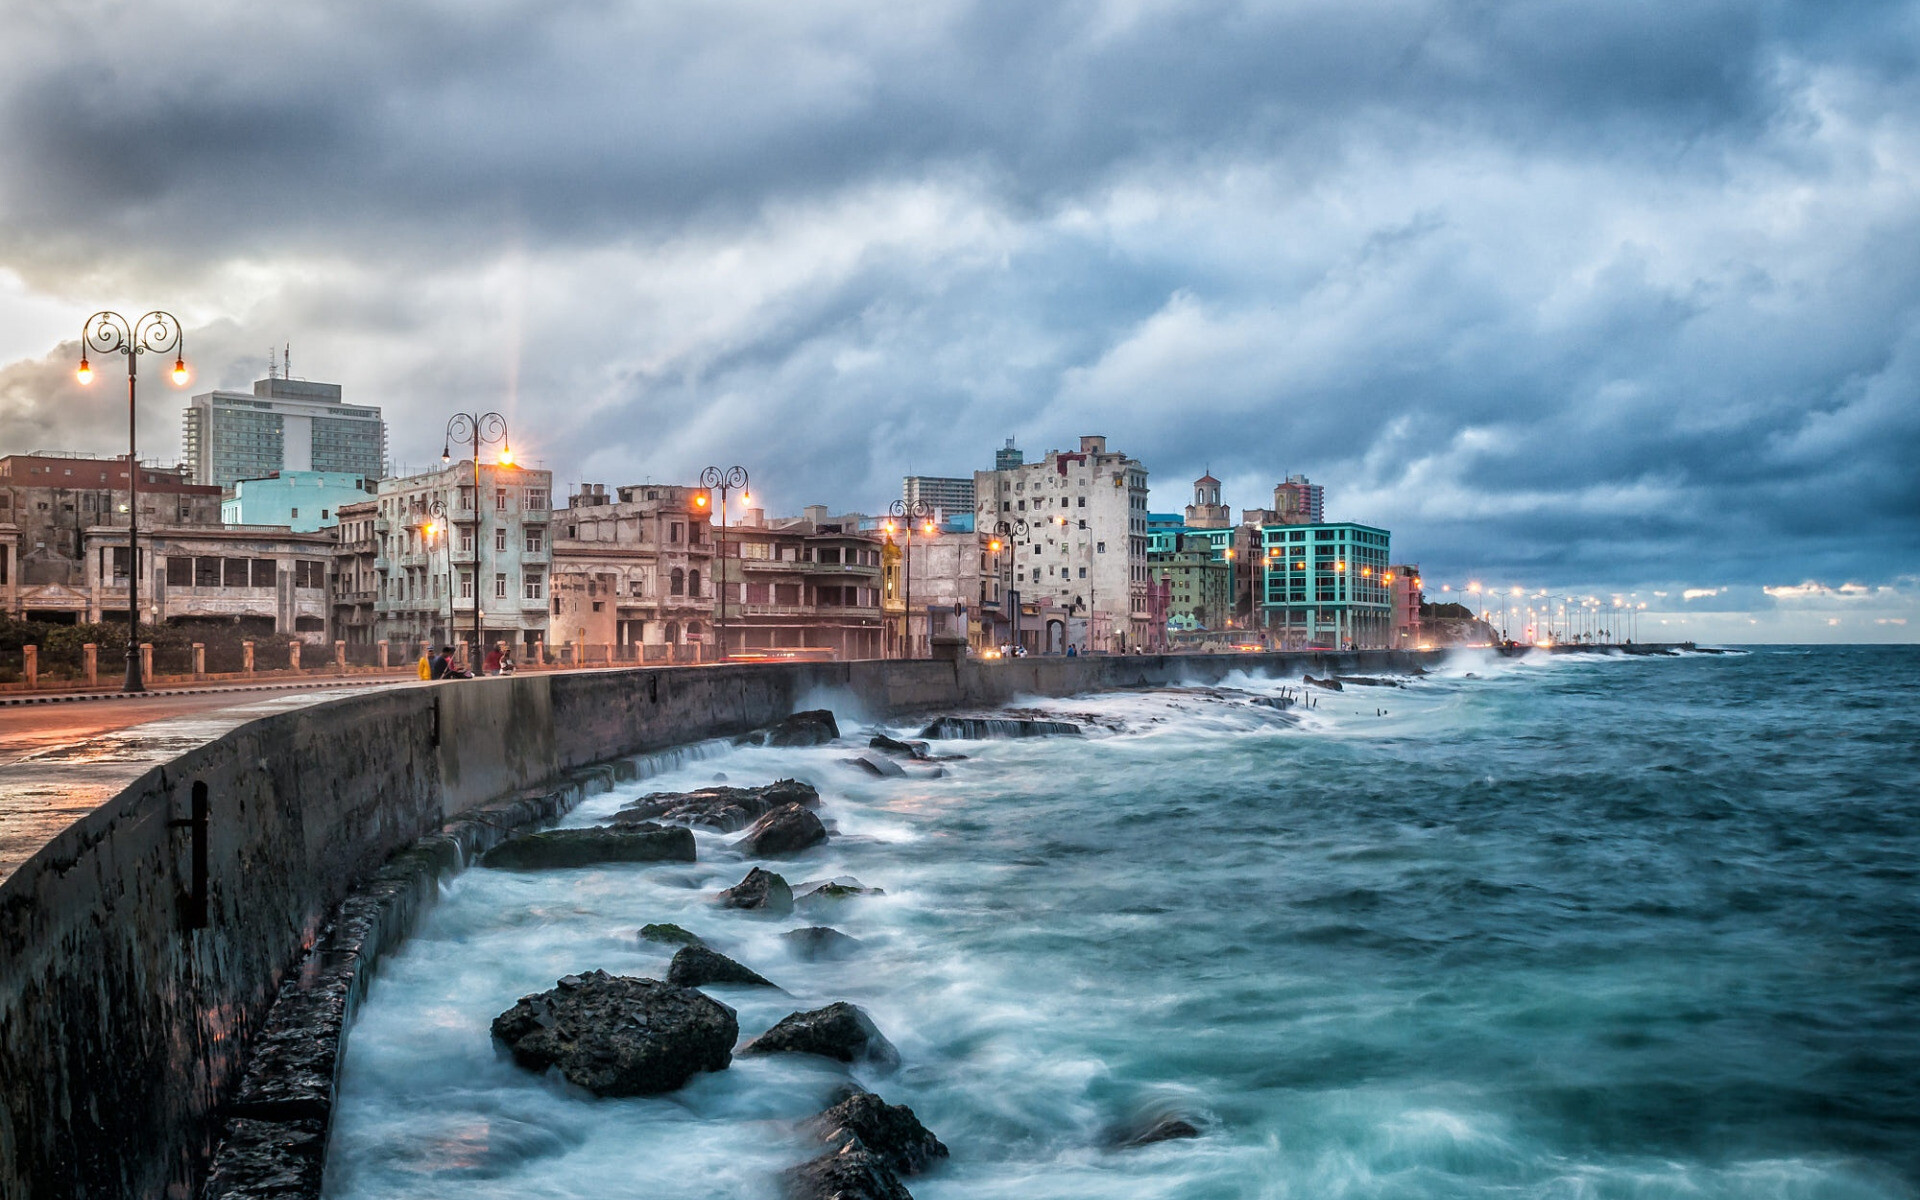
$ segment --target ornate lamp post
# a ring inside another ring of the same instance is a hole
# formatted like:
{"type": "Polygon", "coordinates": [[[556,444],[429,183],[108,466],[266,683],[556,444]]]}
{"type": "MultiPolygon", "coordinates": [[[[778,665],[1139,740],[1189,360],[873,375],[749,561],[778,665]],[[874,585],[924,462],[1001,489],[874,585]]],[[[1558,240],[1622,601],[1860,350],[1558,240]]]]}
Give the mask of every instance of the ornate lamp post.
{"type": "MultiPolygon", "coordinates": [[[[902,567],[905,578],[904,610],[905,658],[913,657],[911,598],[911,545],[915,524],[924,523],[924,532],[930,536],[935,530],[930,519],[933,509],[922,500],[916,499],[910,502],[897,499],[890,504],[889,512],[893,518],[903,519],[907,541],[903,548],[902,567]]],[[[888,524],[888,533],[893,532],[893,521],[888,524]]]]}
{"type": "MultiPolygon", "coordinates": [[[[506,419],[496,411],[479,414],[456,413],[447,424],[442,458],[443,466],[451,463],[451,447],[456,444],[471,447],[473,499],[473,522],[475,551],[474,570],[474,639],[467,669],[473,670],[480,661],[483,636],[482,622],[481,521],[482,505],[479,455],[482,445],[497,443],[502,447],[497,461],[503,466],[511,466],[513,460],[506,419]]],[[[454,619],[449,615],[449,632],[451,636],[454,619]]],[[[452,550],[449,546],[450,575],[452,550]]],[[[453,600],[450,596],[450,614],[453,600]]]]}
{"type": "Polygon", "coordinates": [[[1003,520],[997,522],[994,527],[995,538],[989,545],[998,555],[1004,548],[1005,554],[999,565],[1006,578],[1002,591],[1002,606],[1009,616],[1010,641],[1017,647],[1019,643],[1019,605],[1015,602],[1011,587],[1013,571],[1014,538],[1025,537],[1029,527],[1025,519],[1016,519],[1011,522],[1003,520]]]}
{"type": "Polygon", "coordinates": [[[726,551],[728,516],[728,493],[732,490],[740,490],[744,501],[748,499],[749,475],[744,467],[737,465],[724,469],[711,465],[702,472],[701,485],[710,492],[718,490],[721,530],[717,568],[713,573],[716,577],[717,611],[716,635],[720,657],[724,661],[729,654],[726,629],[727,558],[726,551]]]}
{"type": "Polygon", "coordinates": [[[139,647],[138,476],[136,421],[137,359],[140,354],[173,352],[177,356],[170,375],[176,386],[184,386],[190,377],[183,358],[183,331],[177,318],[157,309],[132,322],[112,310],[95,313],[83,326],[82,359],[76,373],[79,383],[90,384],[94,373],[88,358],[89,350],[103,354],[118,352],[126,357],[128,369],[129,495],[128,623],[124,691],[145,692],[139,647]]]}
{"type": "MultiPolygon", "coordinates": [[[[429,568],[431,572],[432,545],[436,537],[445,538],[450,529],[447,504],[443,498],[435,497],[428,502],[427,509],[432,519],[419,526],[426,545],[429,568]]],[[[453,628],[455,587],[451,540],[447,539],[448,591],[448,632],[453,628]]]]}

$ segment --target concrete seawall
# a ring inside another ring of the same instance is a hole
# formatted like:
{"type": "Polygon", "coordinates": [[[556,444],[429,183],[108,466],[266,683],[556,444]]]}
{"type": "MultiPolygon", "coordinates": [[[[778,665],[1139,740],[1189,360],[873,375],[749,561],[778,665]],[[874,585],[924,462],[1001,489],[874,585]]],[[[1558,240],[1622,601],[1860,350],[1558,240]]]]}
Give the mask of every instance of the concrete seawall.
{"type": "Polygon", "coordinates": [[[1312,654],[781,664],[581,672],[414,687],[355,696],[255,720],[154,769],[55,838],[0,886],[0,1194],[9,1197],[192,1197],[205,1169],[222,1106],[231,1099],[251,1042],[286,975],[313,945],[334,907],[391,856],[467,811],[540,786],[585,765],[759,727],[806,706],[875,718],[916,711],[997,706],[1014,699],[1219,678],[1234,670],[1279,670],[1289,674],[1403,670],[1438,654],[1376,651],[1312,654]]]}

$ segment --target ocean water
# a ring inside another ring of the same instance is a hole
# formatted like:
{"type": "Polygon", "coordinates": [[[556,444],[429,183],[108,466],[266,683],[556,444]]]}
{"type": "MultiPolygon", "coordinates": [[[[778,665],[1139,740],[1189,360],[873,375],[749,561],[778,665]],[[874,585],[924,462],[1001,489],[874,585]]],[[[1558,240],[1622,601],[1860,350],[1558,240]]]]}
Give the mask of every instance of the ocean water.
{"type": "MultiPolygon", "coordinates": [[[[1462,655],[1404,688],[1351,688],[1286,721],[1246,701],[1299,681],[1235,676],[1222,692],[1166,690],[1034,702],[1099,721],[1086,738],[950,744],[970,757],[938,778],[872,780],[842,765],[847,749],[699,749],[652,778],[587,802],[567,823],[588,824],[645,792],[800,776],[818,785],[835,840],[777,868],[792,881],[850,874],[886,892],[778,921],[715,908],[710,897],[747,871],[726,836],[699,834],[700,863],[529,873],[472,870],[454,879],[416,937],[384,962],[351,1036],[330,1159],[332,1200],[414,1197],[774,1197],[777,1171],[817,1152],[795,1129],[846,1077],[839,1065],[792,1056],[740,1060],[665,1097],[600,1101],[514,1067],[489,1041],[488,1022],[517,998],[578,970],[661,976],[670,951],[636,939],[644,922],[679,922],[786,989],[713,988],[751,1037],[788,1012],[846,998],[865,1007],[903,1054],[899,1071],[855,1076],[891,1101],[909,1104],[952,1150],[951,1160],[907,1183],[917,1198],[1781,1198],[1915,1197],[1920,1172],[1920,648],[1762,648],[1748,654],[1651,659],[1462,655]],[[779,932],[817,922],[862,939],[857,957],[818,964],[789,958],[779,932]],[[1170,1113],[1201,1125],[1203,1137],[1116,1150],[1115,1132],[1170,1113]]],[[[850,744],[875,729],[837,705],[850,744]]]]}

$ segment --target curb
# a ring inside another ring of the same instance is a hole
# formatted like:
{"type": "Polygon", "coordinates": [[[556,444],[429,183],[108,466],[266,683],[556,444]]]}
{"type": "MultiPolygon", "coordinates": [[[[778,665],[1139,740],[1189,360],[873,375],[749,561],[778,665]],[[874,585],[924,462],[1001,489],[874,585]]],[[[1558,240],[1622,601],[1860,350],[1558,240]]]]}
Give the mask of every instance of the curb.
{"type": "Polygon", "coordinates": [[[410,682],[410,676],[397,676],[392,678],[360,679],[345,677],[325,682],[292,682],[243,685],[220,685],[197,688],[178,688],[140,692],[113,691],[0,697],[0,707],[113,700],[139,700],[188,696],[267,691],[310,690],[321,687],[364,686],[410,682]]]}

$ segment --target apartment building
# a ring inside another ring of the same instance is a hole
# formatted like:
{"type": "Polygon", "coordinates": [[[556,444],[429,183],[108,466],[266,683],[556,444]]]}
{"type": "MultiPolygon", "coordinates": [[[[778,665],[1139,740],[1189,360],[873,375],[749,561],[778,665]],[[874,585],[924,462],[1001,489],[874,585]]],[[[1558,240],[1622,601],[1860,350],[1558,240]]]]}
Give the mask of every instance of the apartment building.
{"type": "Polygon", "coordinates": [[[589,484],[573,495],[555,523],[552,600],[548,616],[555,644],[575,646],[573,653],[589,661],[693,662],[712,658],[715,543],[711,515],[712,495],[704,488],[663,484],[622,485],[610,493],[604,484],[589,484]]]}

